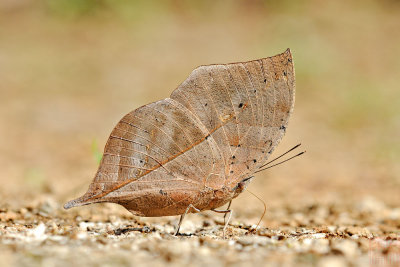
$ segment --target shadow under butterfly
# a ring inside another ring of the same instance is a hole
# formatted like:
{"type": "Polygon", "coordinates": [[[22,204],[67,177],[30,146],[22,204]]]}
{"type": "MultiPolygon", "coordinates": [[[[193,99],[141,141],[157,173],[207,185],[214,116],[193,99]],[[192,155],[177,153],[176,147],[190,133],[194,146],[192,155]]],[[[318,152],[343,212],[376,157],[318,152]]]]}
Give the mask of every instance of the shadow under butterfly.
{"type": "Polygon", "coordinates": [[[109,202],[120,204],[135,215],[147,217],[181,215],[176,234],[185,215],[189,212],[193,213],[208,210],[231,214],[231,210],[216,210],[236,197],[245,189],[255,173],[261,170],[285,133],[289,118],[293,110],[295,95],[295,80],[294,67],[291,53],[288,48],[284,53],[271,57],[246,62],[201,66],[192,71],[188,77],[168,98],[145,105],[125,115],[114,128],[106,144],[100,166],[88,190],[83,196],[64,204],[65,209],[94,203],[109,202]]]}

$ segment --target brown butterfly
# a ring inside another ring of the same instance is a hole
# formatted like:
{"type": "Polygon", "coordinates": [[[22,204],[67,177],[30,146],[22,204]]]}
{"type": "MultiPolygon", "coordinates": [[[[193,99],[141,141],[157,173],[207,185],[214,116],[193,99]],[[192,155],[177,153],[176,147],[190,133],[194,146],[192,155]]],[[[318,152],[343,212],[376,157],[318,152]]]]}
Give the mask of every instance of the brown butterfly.
{"type": "Polygon", "coordinates": [[[192,71],[188,78],[167,98],[141,107],[125,115],[114,128],[107,142],[99,168],[87,192],[83,196],[65,204],[64,209],[93,203],[110,202],[120,204],[135,215],[148,217],[182,215],[176,235],[185,213],[209,210],[227,213],[229,209],[221,211],[214,210],[229,202],[243,191],[251,180],[253,174],[263,166],[283,136],[294,106],[295,86],[294,68],[291,53],[289,49],[283,53],[275,56],[247,62],[201,66],[192,71]]]}

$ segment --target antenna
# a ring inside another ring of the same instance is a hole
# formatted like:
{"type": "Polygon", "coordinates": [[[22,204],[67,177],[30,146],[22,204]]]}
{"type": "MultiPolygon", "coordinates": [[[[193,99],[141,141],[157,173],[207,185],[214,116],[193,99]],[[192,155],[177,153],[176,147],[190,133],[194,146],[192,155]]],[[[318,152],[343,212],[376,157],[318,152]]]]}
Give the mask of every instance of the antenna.
{"type": "Polygon", "coordinates": [[[292,151],[299,147],[300,145],[301,147],[301,143],[300,143],[296,145],[287,151],[276,158],[266,163],[259,167],[262,168],[266,166],[280,158],[292,151]]]}
{"type": "MultiPolygon", "coordinates": [[[[291,157],[278,163],[272,165],[264,168],[261,168],[266,165],[264,165],[258,170],[253,173],[257,173],[273,167],[281,164],[288,161],[305,153],[307,151],[303,151],[299,153],[298,154],[291,157]]],[[[287,153],[286,151],[285,155],[287,153]]],[[[282,156],[281,154],[280,158],[282,156]]],[[[277,160],[279,158],[278,156],[277,160]]]]}

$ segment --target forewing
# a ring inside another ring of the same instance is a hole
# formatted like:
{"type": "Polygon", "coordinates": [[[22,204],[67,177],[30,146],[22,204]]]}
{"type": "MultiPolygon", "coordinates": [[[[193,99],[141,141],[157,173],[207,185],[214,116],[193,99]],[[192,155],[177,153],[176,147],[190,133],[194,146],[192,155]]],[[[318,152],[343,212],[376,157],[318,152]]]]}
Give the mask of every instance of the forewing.
{"type": "Polygon", "coordinates": [[[171,98],[181,103],[197,117],[208,131],[210,139],[214,140],[218,150],[222,155],[224,166],[224,175],[217,178],[207,180],[207,185],[213,187],[224,185],[232,187],[242,180],[248,177],[264,163],[282,138],[287,126],[289,117],[293,109],[295,90],[294,69],[290,49],[284,53],[273,57],[248,62],[218,65],[202,66],[194,70],[185,82],[171,94],[171,98]]]}

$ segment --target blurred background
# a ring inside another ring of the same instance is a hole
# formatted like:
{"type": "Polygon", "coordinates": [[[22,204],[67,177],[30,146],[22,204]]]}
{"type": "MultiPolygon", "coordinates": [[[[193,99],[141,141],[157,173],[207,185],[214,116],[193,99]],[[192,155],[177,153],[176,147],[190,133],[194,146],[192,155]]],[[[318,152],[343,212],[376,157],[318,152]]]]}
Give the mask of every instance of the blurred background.
{"type": "MultiPolygon", "coordinates": [[[[112,129],[122,116],[142,105],[167,97],[198,65],[252,60],[281,53],[289,47],[293,54],[297,79],[296,105],[285,137],[276,151],[275,156],[300,142],[307,151],[304,156],[259,174],[248,188],[267,203],[271,210],[284,206],[311,205],[324,202],[330,205],[346,205],[350,203],[383,203],[390,206],[398,205],[400,198],[400,87],[400,2],[392,0],[334,1],[305,0],[301,1],[272,1],[268,0],[236,1],[176,1],[46,0],[0,0],[0,205],[17,206],[24,205],[44,196],[51,197],[61,204],[84,193],[95,174],[101,153],[112,129]]],[[[243,193],[234,203],[236,218],[260,217],[263,205],[249,193],[243,193]]],[[[263,223],[270,227],[272,222],[267,213],[263,223]]]]}

